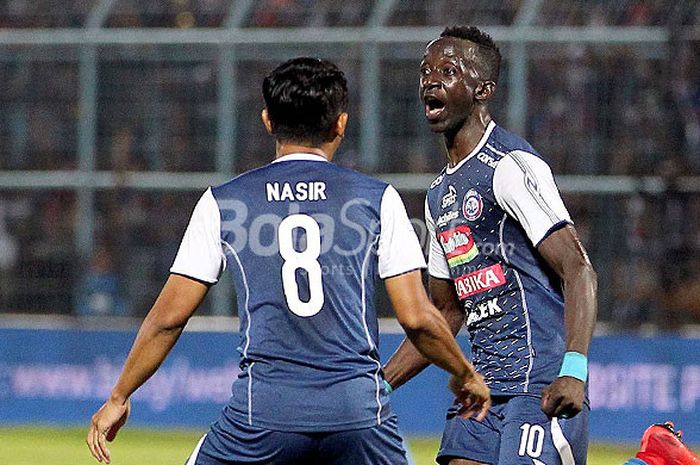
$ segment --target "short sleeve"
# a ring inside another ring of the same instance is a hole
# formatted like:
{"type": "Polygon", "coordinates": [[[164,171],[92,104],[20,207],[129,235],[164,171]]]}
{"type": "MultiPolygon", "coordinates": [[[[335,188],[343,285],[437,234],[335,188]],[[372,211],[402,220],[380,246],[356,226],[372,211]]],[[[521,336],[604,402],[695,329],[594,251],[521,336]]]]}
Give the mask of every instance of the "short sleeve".
{"type": "Polygon", "coordinates": [[[451,279],[449,266],[443,249],[437,238],[435,224],[430,211],[426,197],[425,208],[425,220],[429,237],[428,260],[428,272],[430,276],[442,279],[451,279]]]}
{"type": "Polygon", "coordinates": [[[530,153],[522,151],[512,151],[499,162],[494,172],[493,187],[495,197],[499,205],[521,224],[532,244],[536,247],[553,232],[568,224],[572,223],[570,216],[562,200],[550,168],[542,159],[530,153]]]}
{"type": "Polygon", "coordinates": [[[201,281],[212,284],[217,282],[221,273],[225,267],[225,256],[221,245],[220,232],[221,219],[219,209],[210,187],[202,196],[196,205],[173,264],[170,270],[171,273],[183,275],[201,281]]]}
{"type": "Polygon", "coordinates": [[[404,205],[398,193],[393,186],[389,185],[385,190],[381,201],[380,212],[380,219],[381,227],[378,248],[378,268],[380,278],[384,279],[399,275],[413,270],[425,268],[426,264],[420,244],[408,216],[404,205]]]}

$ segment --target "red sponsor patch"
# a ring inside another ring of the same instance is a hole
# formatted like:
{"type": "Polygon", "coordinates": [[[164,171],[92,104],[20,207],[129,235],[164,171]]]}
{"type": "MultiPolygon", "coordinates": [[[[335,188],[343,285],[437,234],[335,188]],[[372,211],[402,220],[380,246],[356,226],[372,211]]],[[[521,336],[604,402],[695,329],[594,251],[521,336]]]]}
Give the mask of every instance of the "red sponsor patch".
{"type": "Polygon", "coordinates": [[[500,264],[490,266],[459,277],[454,280],[458,296],[461,299],[489,290],[502,285],[506,283],[506,281],[503,270],[500,264]]]}
{"type": "Polygon", "coordinates": [[[461,225],[437,234],[439,241],[441,244],[448,260],[454,257],[466,254],[474,247],[474,240],[472,236],[471,229],[466,225],[461,225]]]}

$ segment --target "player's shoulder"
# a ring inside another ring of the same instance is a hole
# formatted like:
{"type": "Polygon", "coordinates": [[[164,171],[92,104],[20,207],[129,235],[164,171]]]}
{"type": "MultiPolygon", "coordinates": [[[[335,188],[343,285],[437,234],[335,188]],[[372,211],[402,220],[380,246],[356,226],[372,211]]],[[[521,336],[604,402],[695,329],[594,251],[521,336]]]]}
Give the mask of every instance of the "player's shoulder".
{"type": "Polygon", "coordinates": [[[494,157],[497,162],[506,159],[512,162],[532,163],[533,162],[539,164],[540,162],[548,165],[547,160],[524,138],[500,126],[496,126],[485,147],[494,157]]]}
{"type": "Polygon", "coordinates": [[[237,189],[243,188],[248,184],[266,176],[267,170],[270,166],[270,164],[252,169],[240,174],[225,182],[212,187],[212,191],[215,195],[231,191],[237,189]]]}
{"type": "Polygon", "coordinates": [[[445,178],[446,172],[446,167],[443,167],[439,174],[435,177],[429,186],[428,190],[428,194],[442,184],[445,178]]]}
{"type": "Polygon", "coordinates": [[[436,209],[438,206],[433,206],[443,194],[443,189],[440,188],[445,182],[447,171],[446,167],[443,167],[439,174],[435,177],[429,186],[426,193],[425,202],[425,207],[426,213],[430,212],[432,209],[436,209]]]}
{"type": "Polygon", "coordinates": [[[383,191],[390,184],[377,178],[358,171],[354,169],[338,165],[334,163],[329,163],[329,169],[333,170],[338,176],[356,185],[378,190],[383,191]]]}

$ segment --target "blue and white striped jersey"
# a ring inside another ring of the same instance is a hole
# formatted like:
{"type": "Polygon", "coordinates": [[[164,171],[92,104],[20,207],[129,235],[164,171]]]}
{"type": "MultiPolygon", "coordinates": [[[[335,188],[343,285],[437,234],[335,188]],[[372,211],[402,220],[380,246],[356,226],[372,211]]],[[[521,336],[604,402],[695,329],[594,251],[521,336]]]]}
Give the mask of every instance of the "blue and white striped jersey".
{"type": "Polygon", "coordinates": [[[455,167],[446,167],[431,185],[426,198],[426,220],[430,234],[429,273],[438,278],[453,280],[461,303],[465,309],[472,348],[473,362],[495,395],[537,394],[557,376],[565,350],[562,285],[560,280],[537,252],[536,247],[552,232],[572,222],[561,199],[549,167],[526,141],[491,122],[477,147],[455,167]]]}
{"type": "Polygon", "coordinates": [[[293,153],[205,192],[196,207],[171,271],[214,284],[225,266],[231,271],[235,285],[240,319],[241,374],[233,384],[233,394],[224,414],[258,427],[282,431],[330,431],[369,427],[383,422],[390,414],[377,348],[378,326],[374,297],[376,277],[387,278],[425,267],[424,256],[398,193],[391,185],[336,165],[316,155],[293,153]]]}

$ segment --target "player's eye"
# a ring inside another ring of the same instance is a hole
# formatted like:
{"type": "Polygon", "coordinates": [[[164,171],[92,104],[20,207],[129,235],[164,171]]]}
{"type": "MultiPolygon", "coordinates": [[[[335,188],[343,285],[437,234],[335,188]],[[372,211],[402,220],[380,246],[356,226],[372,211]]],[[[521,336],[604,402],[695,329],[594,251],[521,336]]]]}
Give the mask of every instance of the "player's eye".
{"type": "Polygon", "coordinates": [[[454,67],[451,66],[443,68],[443,74],[447,76],[453,76],[456,74],[456,70],[454,67]]]}
{"type": "Polygon", "coordinates": [[[430,69],[427,67],[422,67],[420,70],[420,74],[424,76],[426,76],[430,74],[430,69]]]}

